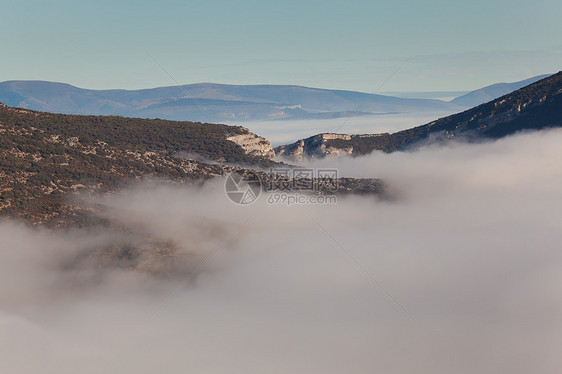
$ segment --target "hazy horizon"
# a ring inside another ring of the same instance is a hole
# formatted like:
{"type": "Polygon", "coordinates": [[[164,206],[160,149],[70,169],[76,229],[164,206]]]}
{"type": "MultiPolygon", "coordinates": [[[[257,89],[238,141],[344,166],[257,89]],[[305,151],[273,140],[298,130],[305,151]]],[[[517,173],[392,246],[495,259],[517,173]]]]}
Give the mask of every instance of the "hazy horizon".
{"type": "Polygon", "coordinates": [[[49,2],[33,1],[7,1],[2,8],[7,16],[0,26],[4,48],[10,52],[3,61],[0,81],[36,79],[67,82],[80,87],[134,89],[172,85],[177,81],[182,83],[213,82],[233,84],[296,84],[306,86],[374,92],[391,76],[383,87],[385,91],[427,91],[470,90],[498,82],[510,82],[541,74],[558,71],[562,60],[562,45],[551,38],[562,33],[558,15],[562,13],[562,4],[555,0],[546,0],[538,4],[521,1],[475,1],[468,3],[433,1],[422,3],[411,0],[400,3],[360,0],[349,4],[333,0],[318,3],[311,1],[278,3],[270,0],[259,2],[245,0],[234,3],[220,0],[203,2],[166,0],[158,3],[140,1],[100,1],[89,3],[58,0],[49,2]],[[535,27],[520,27],[529,23],[535,27]]]}
{"type": "Polygon", "coordinates": [[[5,79],[0,82],[38,82],[57,83],[69,85],[81,89],[99,91],[122,90],[126,91],[149,90],[153,89],[195,85],[203,85],[207,84],[212,85],[241,86],[292,86],[324,90],[334,90],[349,91],[387,96],[392,96],[404,98],[421,98],[448,101],[472,91],[495,84],[502,83],[513,83],[525,80],[537,76],[554,74],[559,71],[543,72],[533,75],[524,75],[509,81],[494,81],[493,78],[487,83],[481,86],[474,86],[470,89],[432,90],[428,90],[421,88],[418,90],[413,90],[406,88],[400,91],[364,91],[353,89],[336,87],[313,86],[294,83],[277,83],[265,82],[243,83],[231,83],[204,81],[199,81],[187,83],[178,82],[179,84],[172,81],[159,86],[150,86],[133,88],[113,87],[95,87],[83,86],[67,81],[55,81],[43,79],[5,79]]]}

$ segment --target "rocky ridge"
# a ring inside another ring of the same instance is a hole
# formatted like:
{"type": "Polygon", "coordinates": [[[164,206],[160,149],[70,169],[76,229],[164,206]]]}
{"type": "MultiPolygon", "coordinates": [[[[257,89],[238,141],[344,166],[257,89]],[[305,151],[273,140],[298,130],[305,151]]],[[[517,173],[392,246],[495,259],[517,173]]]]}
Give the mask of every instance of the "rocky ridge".
{"type": "Polygon", "coordinates": [[[320,158],[340,154],[356,156],[368,154],[376,150],[386,152],[404,150],[416,145],[459,138],[468,141],[481,141],[500,138],[521,131],[538,130],[551,127],[562,127],[562,71],[499,98],[460,113],[438,119],[427,124],[390,134],[390,133],[362,135],[322,134],[276,148],[277,155],[292,161],[300,161],[304,157],[320,158]]]}

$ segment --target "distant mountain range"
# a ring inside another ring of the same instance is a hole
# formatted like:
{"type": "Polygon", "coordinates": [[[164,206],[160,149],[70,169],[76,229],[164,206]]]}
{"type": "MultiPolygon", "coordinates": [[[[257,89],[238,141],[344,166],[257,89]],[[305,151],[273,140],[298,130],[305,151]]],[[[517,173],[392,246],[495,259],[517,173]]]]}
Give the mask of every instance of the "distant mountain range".
{"type": "Polygon", "coordinates": [[[432,93],[396,93],[392,96],[362,93],[353,91],[321,89],[300,86],[278,85],[229,85],[206,83],[138,90],[92,90],[79,88],[68,84],[43,81],[8,81],[0,83],[0,101],[10,106],[57,113],[97,115],[117,115],[133,117],[208,122],[227,122],[265,120],[327,119],[371,114],[392,113],[454,112],[486,102],[546,77],[542,75],[513,83],[500,83],[467,93],[459,91],[432,93]],[[463,94],[449,102],[431,98],[451,96],[463,94]]]}
{"type": "Polygon", "coordinates": [[[471,91],[387,91],[380,94],[391,96],[403,98],[408,98],[431,99],[436,99],[449,102],[456,98],[466,94],[471,91]]]}
{"type": "Polygon", "coordinates": [[[520,81],[511,83],[498,83],[476,90],[469,92],[450,101],[453,103],[467,107],[473,107],[488,102],[540,80],[549,76],[549,74],[537,76],[520,81]]]}
{"type": "Polygon", "coordinates": [[[403,98],[349,91],[320,89],[298,86],[270,85],[228,85],[204,83],[180,86],[138,90],[92,90],[75,87],[68,84],[40,81],[7,81],[0,83],[0,101],[10,106],[42,111],[71,114],[113,115],[147,118],[154,118],[208,122],[222,122],[287,119],[323,119],[372,114],[389,113],[454,112],[463,109],[459,105],[439,100],[403,98]]]}
{"type": "Polygon", "coordinates": [[[409,148],[417,144],[421,144],[459,138],[474,141],[499,138],[520,131],[562,126],[562,71],[494,100],[457,114],[442,118],[424,125],[393,133],[357,135],[333,134],[321,134],[276,148],[276,155],[295,160],[299,160],[305,157],[324,157],[330,155],[344,154],[357,156],[367,154],[375,150],[390,152],[409,148]]]}

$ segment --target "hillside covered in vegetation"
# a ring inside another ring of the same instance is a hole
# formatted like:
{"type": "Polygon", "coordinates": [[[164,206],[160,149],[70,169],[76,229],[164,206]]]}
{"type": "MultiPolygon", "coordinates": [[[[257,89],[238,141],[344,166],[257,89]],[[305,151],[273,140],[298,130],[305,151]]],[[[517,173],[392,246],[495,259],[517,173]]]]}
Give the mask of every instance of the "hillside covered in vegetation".
{"type": "Polygon", "coordinates": [[[315,157],[323,157],[327,155],[344,153],[356,156],[370,153],[376,150],[387,152],[403,150],[416,144],[422,144],[426,141],[437,141],[455,138],[460,138],[470,141],[478,141],[488,139],[495,139],[524,130],[539,130],[545,128],[562,126],[562,71],[551,76],[489,102],[457,114],[445,117],[420,126],[390,134],[386,133],[381,134],[324,136],[319,143],[319,135],[287,145],[276,148],[276,153],[291,159],[300,159],[304,156],[315,157]]]}
{"type": "Polygon", "coordinates": [[[44,113],[0,105],[0,210],[3,215],[17,216],[34,223],[51,222],[59,217],[66,217],[79,214],[63,196],[83,190],[112,191],[129,180],[150,176],[176,180],[200,180],[223,174],[230,169],[227,165],[234,163],[240,165],[267,166],[273,164],[269,159],[248,154],[242,147],[226,138],[239,135],[252,135],[246,128],[214,124],[137,119],[112,116],[85,116],[44,113]],[[196,155],[195,160],[188,157],[176,157],[178,153],[196,155]]]}

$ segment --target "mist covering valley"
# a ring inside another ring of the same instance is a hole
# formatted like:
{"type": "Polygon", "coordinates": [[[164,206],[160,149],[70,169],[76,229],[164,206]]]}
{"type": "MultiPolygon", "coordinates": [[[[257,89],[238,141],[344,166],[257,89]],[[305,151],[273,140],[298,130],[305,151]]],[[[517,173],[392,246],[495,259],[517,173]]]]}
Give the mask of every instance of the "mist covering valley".
{"type": "Polygon", "coordinates": [[[118,193],[89,201],[107,208],[100,211],[125,228],[120,235],[100,228],[54,231],[5,219],[0,223],[0,353],[0,371],[14,373],[150,373],[154,372],[305,373],[474,373],[479,372],[558,373],[561,365],[562,301],[558,296],[562,275],[562,200],[559,193],[562,182],[562,129],[524,133],[480,144],[449,143],[445,146],[427,146],[413,152],[375,153],[361,157],[304,161],[308,167],[337,167],[342,176],[383,178],[392,192],[392,200],[368,196],[339,197],[336,205],[283,206],[267,204],[265,195],[249,206],[236,206],[225,198],[223,179],[212,180],[201,187],[172,186],[155,182],[140,183],[118,193]],[[91,257],[92,248],[140,233],[175,245],[178,260],[171,263],[146,255],[141,271],[129,271],[120,259],[91,257]]]}
{"type": "Polygon", "coordinates": [[[409,128],[413,126],[425,124],[437,118],[452,114],[448,112],[428,112],[426,113],[400,113],[356,116],[350,117],[333,119],[274,121],[227,122],[231,124],[240,123],[254,133],[259,134],[269,139],[274,147],[287,144],[321,133],[342,132],[352,134],[383,133],[387,132],[391,133],[409,128]]]}
{"type": "Polygon", "coordinates": [[[561,374],[562,357],[562,45],[556,35],[562,35],[562,1],[346,1],[102,1],[2,1],[0,92],[0,374],[561,374]]]}

